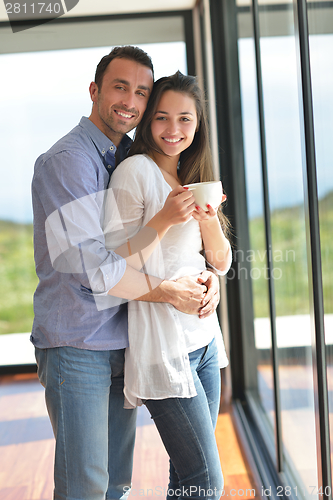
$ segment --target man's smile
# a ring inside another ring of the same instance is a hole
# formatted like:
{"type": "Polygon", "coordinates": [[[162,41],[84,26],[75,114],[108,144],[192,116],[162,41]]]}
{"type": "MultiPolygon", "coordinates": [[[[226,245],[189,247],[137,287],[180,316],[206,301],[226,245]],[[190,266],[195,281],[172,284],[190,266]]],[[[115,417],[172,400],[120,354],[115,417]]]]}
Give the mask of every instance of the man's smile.
{"type": "Polygon", "coordinates": [[[123,118],[128,119],[134,118],[136,115],[131,113],[130,115],[130,113],[119,110],[114,110],[117,115],[123,118]]]}

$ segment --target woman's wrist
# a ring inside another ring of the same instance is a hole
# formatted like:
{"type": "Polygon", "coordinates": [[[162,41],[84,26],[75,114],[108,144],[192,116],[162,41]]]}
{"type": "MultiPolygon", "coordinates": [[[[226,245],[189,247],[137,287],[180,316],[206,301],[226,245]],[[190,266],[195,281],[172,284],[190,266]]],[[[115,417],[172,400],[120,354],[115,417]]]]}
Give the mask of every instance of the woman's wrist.
{"type": "Polygon", "coordinates": [[[207,227],[207,228],[211,227],[213,228],[217,226],[215,225],[220,225],[220,223],[217,214],[216,215],[207,219],[201,220],[199,223],[201,227],[207,227]]]}
{"type": "Polygon", "coordinates": [[[147,224],[147,226],[151,227],[156,230],[158,235],[161,240],[170,228],[170,224],[169,223],[163,216],[160,210],[147,224]]]}

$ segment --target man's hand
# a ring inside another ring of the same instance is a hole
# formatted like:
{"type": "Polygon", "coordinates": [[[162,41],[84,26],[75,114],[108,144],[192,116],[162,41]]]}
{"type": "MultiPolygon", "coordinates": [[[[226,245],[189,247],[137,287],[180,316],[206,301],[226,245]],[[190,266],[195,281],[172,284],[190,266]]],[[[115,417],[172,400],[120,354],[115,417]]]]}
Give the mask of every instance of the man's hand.
{"type": "Polygon", "coordinates": [[[164,280],[155,288],[150,292],[134,300],[153,302],[162,302],[169,303],[182,312],[188,314],[197,315],[201,318],[207,317],[214,312],[219,302],[219,281],[216,275],[209,271],[205,271],[197,278],[190,276],[186,276],[174,281],[164,280]]]}
{"type": "Polygon", "coordinates": [[[202,305],[199,311],[199,317],[202,318],[208,317],[210,315],[215,311],[220,299],[219,288],[219,279],[215,274],[210,271],[206,270],[199,276],[198,281],[201,285],[205,285],[207,288],[207,292],[204,297],[202,301],[202,305]]]}
{"type": "Polygon", "coordinates": [[[171,303],[174,307],[184,313],[195,315],[198,315],[200,310],[203,306],[203,300],[205,299],[206,293],[208,287],[203,284],[199,283],[197,279],[191,276],[186,276],[174,281],[163,281],[159,288],[163,288],[164,293],[168,294],[164,301],[171,303]]]}

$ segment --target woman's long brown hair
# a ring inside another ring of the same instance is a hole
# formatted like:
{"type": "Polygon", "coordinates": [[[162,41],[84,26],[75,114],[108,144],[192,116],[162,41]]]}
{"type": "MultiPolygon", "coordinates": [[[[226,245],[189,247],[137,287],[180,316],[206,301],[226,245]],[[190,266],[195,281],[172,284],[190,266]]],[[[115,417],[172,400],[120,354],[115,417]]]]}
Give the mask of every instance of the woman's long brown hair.
{"type": "MultiPolygon", "coordinates": [[[[195,77],[183,75],[181,72],[177,71],[174,75],[161,78],[154,83],[153,90],[148,102],[147,108],[141,121],[137,127],[134,142],[129,151],[129,157],[138,154],[145,154],[150,155],[154,151],[161,154],[165,154],[156,144],[151,133],[151,124],[156,113],[157,107],[164,92],[170,90],[183,93],[187,95],[193,99],[195,103],[198,123],[194,138],[190,146],[181,153],[178,174],[179,179],[183,185],[214,180],[212,157],[209,144],[209,139],[207,121],[204,107],[205,103],[202,92],[195,77]]],[[[219,206],[218,215],[223,231],[228,238],[230,223],[219,206]]]]}

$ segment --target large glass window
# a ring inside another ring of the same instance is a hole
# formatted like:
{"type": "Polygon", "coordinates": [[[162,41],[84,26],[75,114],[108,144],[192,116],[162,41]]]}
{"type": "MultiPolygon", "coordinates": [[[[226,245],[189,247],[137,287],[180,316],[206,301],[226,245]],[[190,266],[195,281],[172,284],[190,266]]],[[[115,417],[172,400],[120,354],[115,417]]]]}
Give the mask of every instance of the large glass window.
{"type": "MultiPolygon", "coordinates": [[[[0,129],[2,146],[0,153],[0,278],[2,286],[2,293],[0,297],[0,365],[33,363],[34,359],[29,339],[33,318],[32,297],[37,284],[37,278],[34,270],[32,232],[32,212],[30,188],[35,159],[78,123],[82,115],[89,116],[91,108],[91,103],[88,90],[90,82],[94,79],[96,65],[103,56],[110,51],[111,47],[94,47],[90,48],[4,54],[0,55],[0,73],[4,76],[0,82],[0,129]]],[[[175,42],[143,44],[139,45],[151,55],[155,71],[155,79],[179,70],[185,74],[187,70],[185,42],[175,42]]],[[[24,33],[29,37],[29,30],[24,33]]]]}
{"type": "Polygon", "coordinates": [[[267,272],[268,256],[265,235],[264,201],[262,168],[260,144],[260,132],[258,106],[255,49],[253,33],[252,19],[249,14],[251,1],[247,0],[246,4],[248,10],[244,12],[244,1],[242,4],[243,10],[238,17],[239,33],[246,35],[240,38],[238,42],[243,124],[244,151],[250,238],[250,248],[247,256],[240,255],[236,250],[236,257],[238,261],[246,258],[251,264],[251,278],[253,294],[255,342],[256,352],[254,357],[257,363],[257,386],[251,388],[250,394],[254,401],[267,428],[266,436],[268,448],[272,451],[272,457],[275,461],[274,445],[275,408],[274,399],[274,382],[272,358],[271,326],[270,319],[268,279],[267,272]]]}
{"type": "MultiPolygon", "coordinates": [[[[258,7],[259,52],[261,87],[256,79],[253,28],[252,6],[247,7],[248,2],[239,2],[239,53],[246,178],[252,261],[251,277],[253,294],[256,352],[251,354],[251,359],[256,359],[257,387],[252,390],[252,397],[257,407],[256,418],[267,422],[263,435],[274,447],[281,446],[281,460],[276,471],[287,473],[288,483],[301,498],[319,498],[318,481],[315,407],[314,368],[312,360],[310,306],[311,282],[308,278],[307,227],[307,201],[304,196],[303,174],[305,170],[302,141],[304,132],[300,119],[302,106],[297,68],[298,61],[293,2],[275,2],[259,0],[258,7]],[[267,213],[263,211],[263,191],[262,160],[257,142],[264,141],[264,153],[267,166],[267,213]],[[272,266],[272,311],[269,307],[267,275],[261,275],[255,270],[267,264],[272,266]],[[264,126],[259,139],[257,90],[262,93],[264,126]],[[272,362],[272,345],[275,341],[277,353],[277,372],[275,378],[272,362]],[[265,222],[270,230],[271,246],[267,247],[265,222]],[[274,325],[269,320],[273,313],[274,325]]],[[[323,34],[323,25],[333,27],[327,22],[328,8],[323,1],[315,9],[311,1],[309,11],[311,35],[310,45],[316,144],[324,288],[326,339],[328,353],[332,342],[330,323],[332,311],[332,252],[328,229],[332,215],[332,142],[327,138],[332,136],[332,120],[333,110],[332,91],[333,75],[328,63],[332,49],[332,31],[323,34]],[[315,23],[322,23],[319,30],[315,31],[315,23]]],[[[329,385],[332,362],[333,356],[329,361],[329,385]]]]}
{"type": "Polygon", "coordinates": [[[281,423],[284,465],[294,477],[295,483],[304,488],[305,497],[310,499],[311,491],[308,487],[317,485],[317,474],[315,432],[314,392],[312,370],[310,318],[304,204],[301,138],[298,87],[296,45],[295,41],[292,2],[286,5],[286,14],[282,22],[284,36],[269,36],[271,18],[275,15],[264,6],[260,12],[260,30],[268,34],[260,39],[263,85],[264,109],[267,152],[267,161],[268,183],[270,203],[273,258],[276,320],[276,334],[278,353],[280,390],[281,412],[281,423]]]}
{"type": "MultiPolygon", "coordinates": [[[[332,397],[333,391],[333,298],[333,246],[331,234],[333,219],[333,171],[332,167],[333,151],[333,95],[332,91],[333,85],[333,65],[327,62],[332,59],[333,47],[333,7],[332,2],[322,2],[315,4],[308,2],[308,14],[310,35],[309,39],[314,120],[317,175],[319,204],[319,213],[321,248],[324,305],[325,319],[325,334],[327,361],[327,377],[329,396],[329,405],[331,436],[333,431],[333,401],[332,397]]],[[[331,441],[331,456],[333,450],[331,441]]]]}

